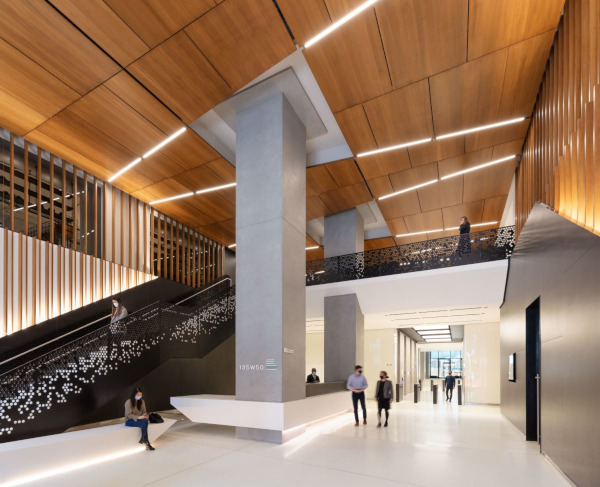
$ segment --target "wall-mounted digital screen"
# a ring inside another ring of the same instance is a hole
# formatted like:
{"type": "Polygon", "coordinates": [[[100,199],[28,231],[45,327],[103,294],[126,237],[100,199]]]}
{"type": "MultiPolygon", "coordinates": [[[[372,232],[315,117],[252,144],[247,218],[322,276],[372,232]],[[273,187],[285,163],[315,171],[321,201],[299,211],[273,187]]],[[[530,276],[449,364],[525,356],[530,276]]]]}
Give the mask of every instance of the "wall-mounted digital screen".
{"type": "Polygon", "coordinates": [[[513,353],[508,356],[509,365],[508,370],[508,379],[509,381],[516,382],[516,353],[513,353]]]}

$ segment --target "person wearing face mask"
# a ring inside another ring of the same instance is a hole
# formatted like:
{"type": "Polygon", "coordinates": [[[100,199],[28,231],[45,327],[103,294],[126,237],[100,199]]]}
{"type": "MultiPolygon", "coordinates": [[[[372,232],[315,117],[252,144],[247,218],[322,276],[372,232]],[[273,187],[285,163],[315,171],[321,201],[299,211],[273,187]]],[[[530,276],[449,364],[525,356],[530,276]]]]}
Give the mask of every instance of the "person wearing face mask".
{"type": "Polygon", "coordinates": [[[381,427],[381,414],[382,410],[385,410],[385,422],[384,427],[388,427],[389,410],[393,401],[393,385],[388,376],[386,371],[380,371],[380,379],[377,383],[375,397],[378,402],[378,423],[377,427],[381,427]]]}
{"type": "Polygon", "coordinates": [[[118,297],[113,297],[112,302],[113,308],[111,314],[111,319],[110,323],[112,324],[124,318],[128,315],[127,309],[123,305],[121,299],[118,297]]]}
{"type": "Polygon", "coordinates": [[[356,365],[354,374],[350,375],[347,382],[347,389],[352,391],[352,401],[354,410],[355,422],[355,426],[359,426],[358,411],[358,402],[360,401],[363,414],[363,424],[367,425],[365,399],[365,391],[368,386],[367,380],[362,373],[362,365],[356,365]]]}
{"type": "Polygon", "coordinates": [[[318,375],[316,373],[316,368],[312,368],[312,372],[311,374],[307,376],[306,382],[309,383],[320,383],[320,379],[318,375]]]}
{"type": "Polygon", "coordinates": [[[148,430],[149,416],[146,410],[146,406],[144,401],[142,398],[142,391],[140,387],[135,387],[132,392],[131,396],[125,403],[125,425],[129,427],[137,427],[141,429],[141,437],[139,443],[146,445],[146,449],[152,451],[156,449],[150,444],[148,436],[148,430]]]}

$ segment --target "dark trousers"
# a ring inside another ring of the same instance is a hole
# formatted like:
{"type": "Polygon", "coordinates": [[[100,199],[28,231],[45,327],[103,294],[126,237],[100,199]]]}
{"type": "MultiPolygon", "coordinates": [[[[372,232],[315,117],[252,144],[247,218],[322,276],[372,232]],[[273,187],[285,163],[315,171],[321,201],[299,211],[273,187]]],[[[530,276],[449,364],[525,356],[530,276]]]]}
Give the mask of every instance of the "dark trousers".
{"type": "Polygon", "coordinates": [[[126,426],[131,427],[137,427],[141,429],[141,433],[143,438],[147,438],[148,432],[148,420],[146,419],[138,420],[128,419],[125,424],[126,426]]]}
{"type": "Polygon", "coordinates": [[[359,393],[352,392],[352,399],[354,411],[354,414],[356,423],[360,422],[359,421],[358,416],[358,403],[360,400],[362,410],[363,412],[363,419],[366,419],[365,395],[365,394],[364,391],[359,393]]]}
{"type": "Polygon", "coordinates": [[[450,400],[452,400],[453,388],[454,387],[446,387],[446,398],[450,400]]]}

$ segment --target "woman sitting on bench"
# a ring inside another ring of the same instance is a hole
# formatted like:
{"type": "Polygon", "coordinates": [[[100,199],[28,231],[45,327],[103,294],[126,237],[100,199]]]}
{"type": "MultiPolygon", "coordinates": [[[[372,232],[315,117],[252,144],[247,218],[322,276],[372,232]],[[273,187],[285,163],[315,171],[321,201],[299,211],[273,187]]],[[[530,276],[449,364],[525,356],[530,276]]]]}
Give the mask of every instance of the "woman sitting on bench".
{"type": "Polygon", "coordinates": [[[145,402],[142,398],[142,391],[140,387],[135,387],[132,392],[130,399],[127,400],[125,404],[125,425],[129,427],[137,427],[141,429],[141,438],[139,442],[141,444],[145,444],[147,450],[155,451],[155,448],[150,444],[148,436],[148,430],[149,416],[146,410],[145,402]]]}

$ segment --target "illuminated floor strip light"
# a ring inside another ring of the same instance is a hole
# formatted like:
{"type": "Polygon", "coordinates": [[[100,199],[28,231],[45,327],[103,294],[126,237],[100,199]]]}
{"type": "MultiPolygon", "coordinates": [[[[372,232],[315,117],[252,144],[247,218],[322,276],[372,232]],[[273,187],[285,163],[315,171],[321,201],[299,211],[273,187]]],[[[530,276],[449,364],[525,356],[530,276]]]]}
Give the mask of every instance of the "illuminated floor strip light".
{"type": "Polygon", "coordinates": [[[307,48],[313,45],[350,20],[357,15],[377,2],[379,0],[369,0],[364,3],[346,15],[326,29],[305,43],[304,47],[307,48]]]}
{"type": "Polygon", "coordinates": [[[520,122],[526,119],[528,117],[521,117],[500,122],[483,126],[467,129],[453,133],[445,134],[436,137],[424,139],[392,146],[382,148],[358,154],[356,157],[364,157],[383,152],[404,148],[437,140],[441,140],[452,137],[495,128],[520,122]]]}
{"type": "Polygon", "coordinates": [[[404,193],[423,187],[433,184],[438,182],[439,180],[435,179],[437,180],[433,180],[401,190],[378,198],[378,200],[383,200],[404,193]]]}
{"type": "MultiPolygon", "coordinates": [[[[434,233],[446,231],[458,230],[461,227],[453,227],[437,229],[425,231],[396,235],[397,238],[406,237],[431,233],[434,233]]],[[[476,224],[472,224],[470,228],[484,226],[493,225],[498,223],[498,221],[492,221],[488,222],[480,223],[476,224]]]]}
{"type": "Polygon", "coordinates": [[[147,158],[186,131],[187,127],[183,127],[144,154],[141,158],[136,159],[120,170],[108,179],[109,184],[110,183],[143,160],[147,158]]]}
{"type": "Polygon", "coordinates": [[[139,447],[132,449],[123,451],[109,455],[69,465],[52,470],[50,470],[29,476],[23,477],[0,484],[0,487],[14,487],[66,473],[103,463],[120,458],[144,451],[146,447],[139,447]]]}
{"type": "Polygon", "coordinates": [[[463,170],[441,177],[440,180],[444,180],[461,175],[481,169],[500,163],[516,158],[516,155],[512,155],[499,159],[467,169],[463,170]]]}

